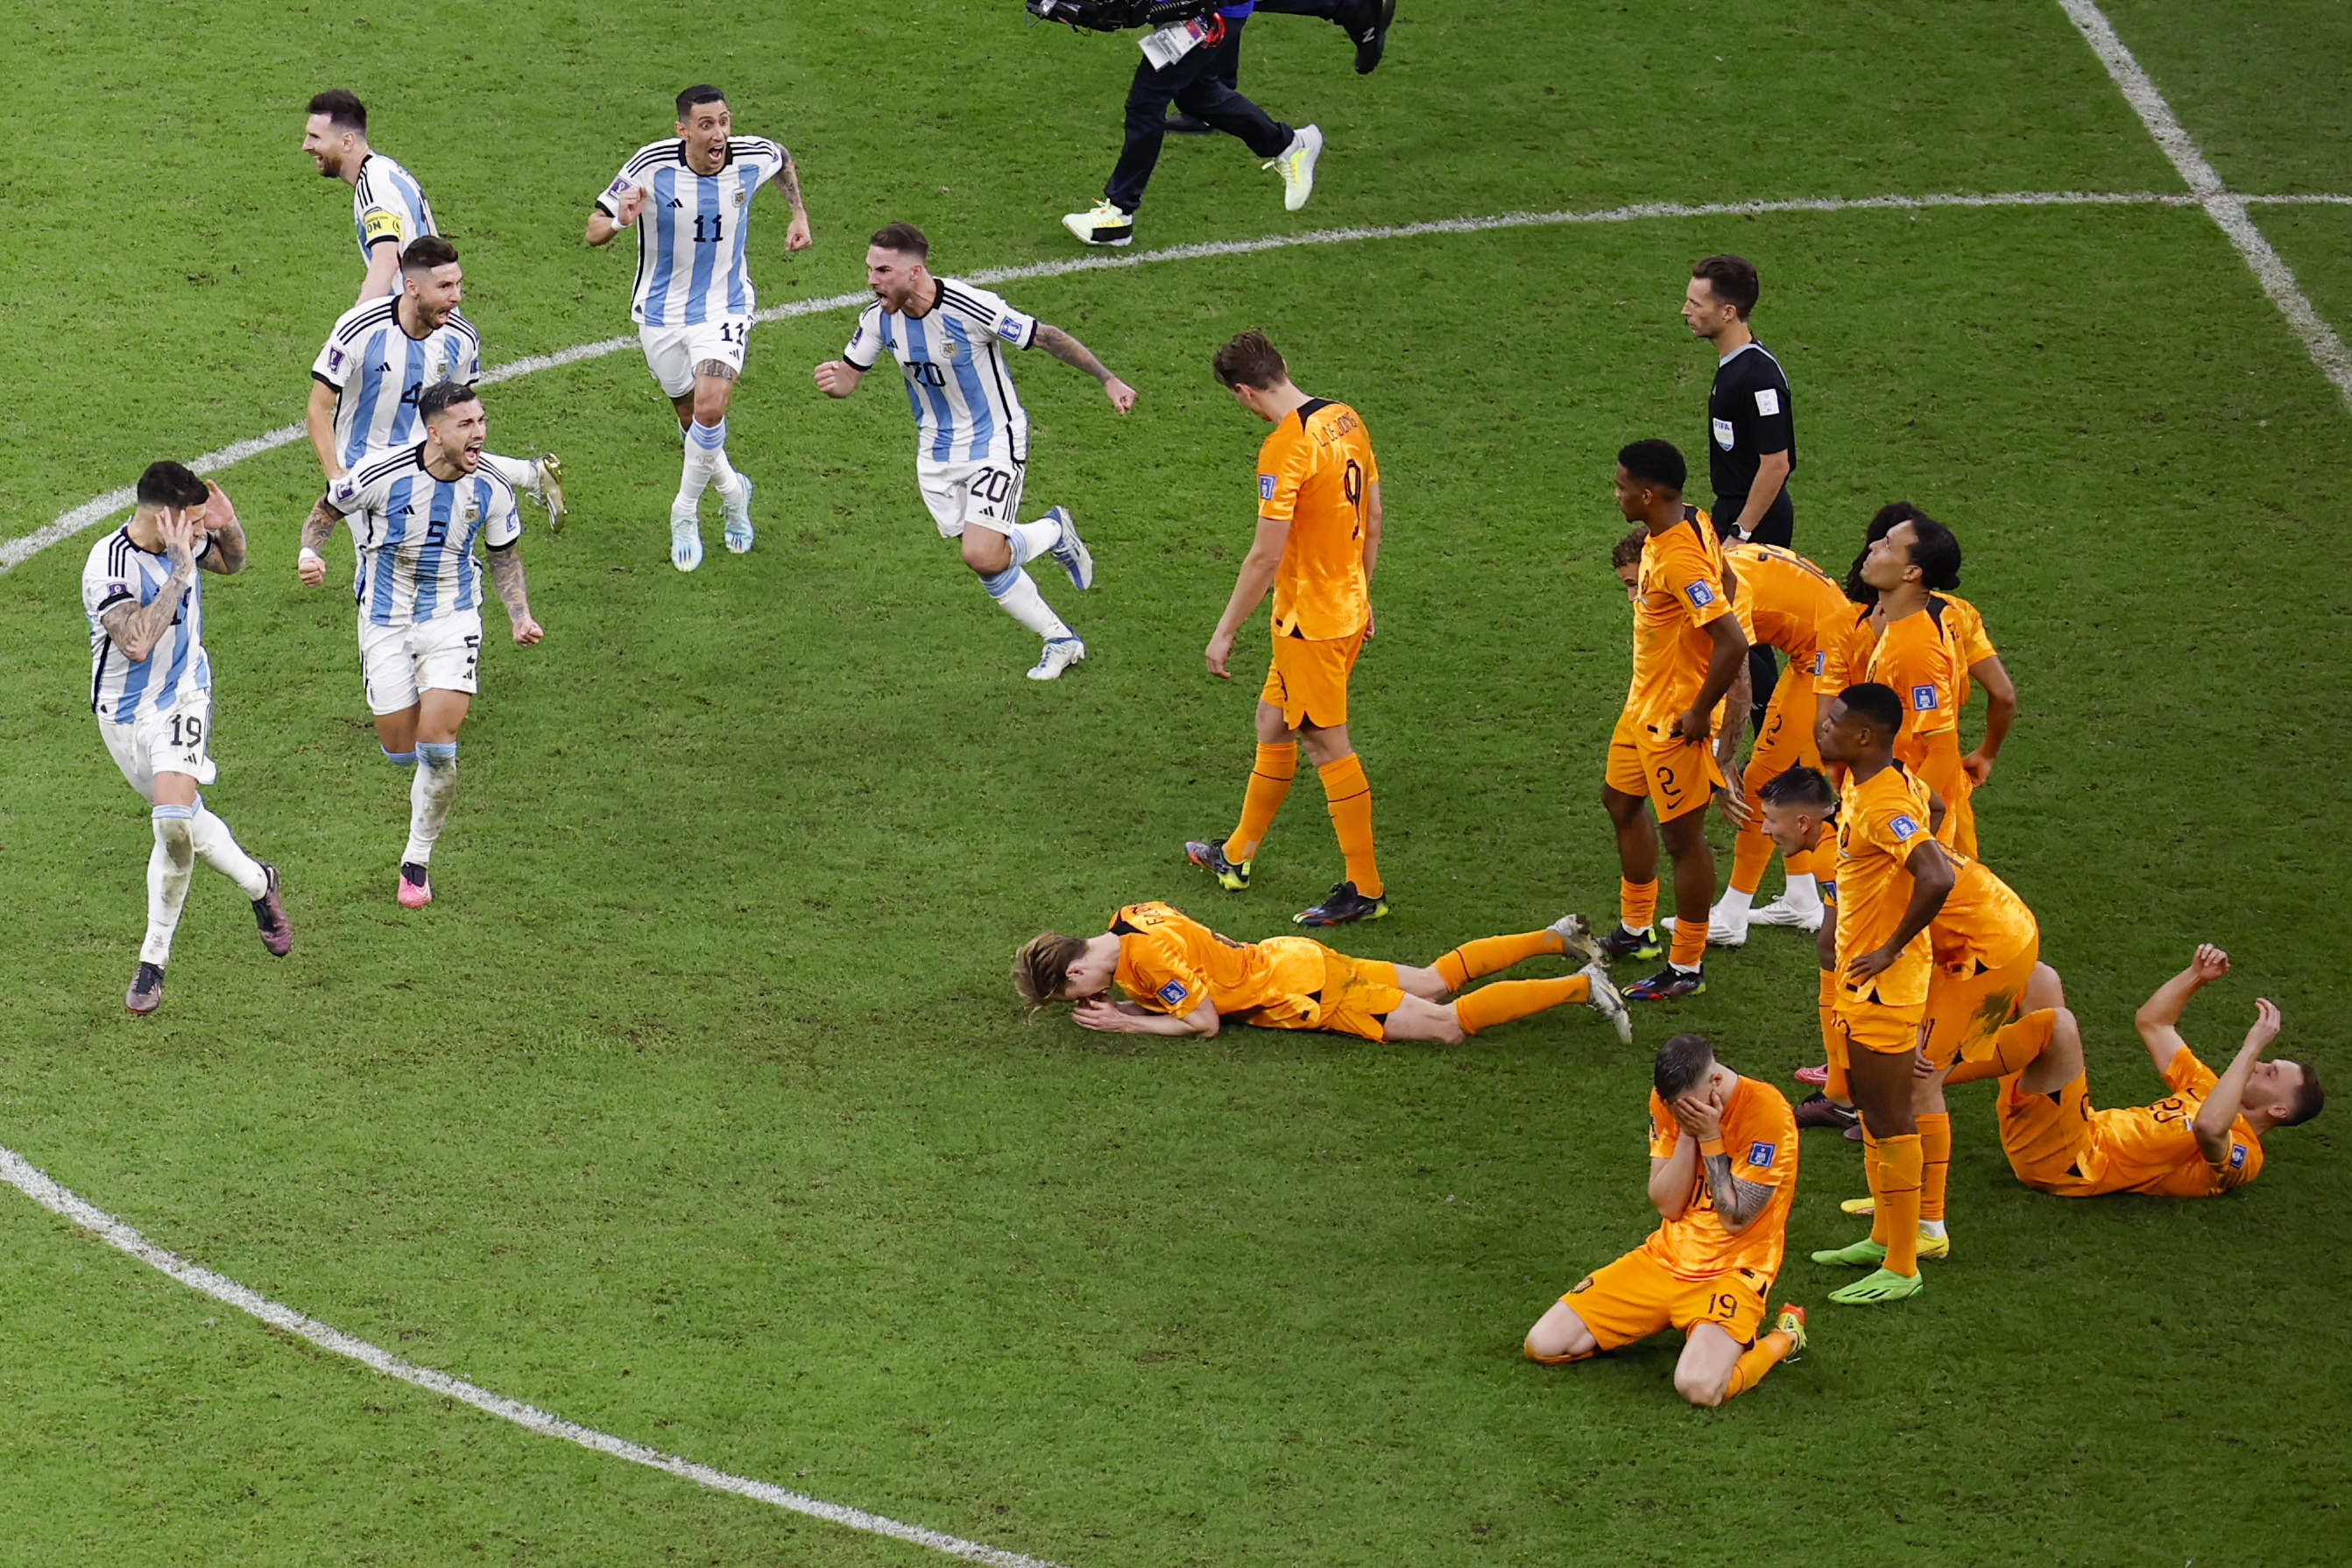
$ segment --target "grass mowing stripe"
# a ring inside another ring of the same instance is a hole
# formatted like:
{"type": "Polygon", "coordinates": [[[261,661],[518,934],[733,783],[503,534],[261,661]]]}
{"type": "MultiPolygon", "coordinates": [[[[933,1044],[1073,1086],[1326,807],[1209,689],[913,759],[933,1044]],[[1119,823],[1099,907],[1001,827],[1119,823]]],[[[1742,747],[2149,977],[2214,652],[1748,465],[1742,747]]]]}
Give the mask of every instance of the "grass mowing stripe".
{"type": "Polygon", "coordinates": [[[2231,195],[2147,75],[2093,0],[2059,0],[2059,4],[2102,62],[2126,99],[2209,215],[2236,247],[2263,289],[2304,342],[2313,361],[2336,385],[2348,408],[2352,408],[2352,354],[2339,335],[2319,316],[2283,258],[2252,222],[2245,199],[2231,195]]]}
{"type": "MultiPolygon", "coordinates": [[[[2090,205],[2212,205],[2206,196],[2147,192],[2101,193],[2070,191],[1811,198],[1704,204],[1640,204],[1589,212],[1512,213],[1391,226],[1328,229],[1243,240],[1203,242],[1122,256],[1096,256],[971,272],[968,279],[983,285],[1178,260],[1226,257],[1304,246],[1516,228],[1683,218],[1863,210],[2090,205]]],[[[2243,214],[2248,200],[2352,205],[2352,195],[2322,195],[2227,199],[2238,224],[2262,251],[2303,314],[2280,302],[2302,332],[2304,319],[2334,347],[2335,370],[2315,344],[2311,352],[2352,403],[2352,358],[2296,289],[2294,279],[2243,214]]],[[[37,553],[128,509],[135,498],[128,486],[93,498],[32,532],[0,544],[0,574],[37,553]]],[[[635,338],[614,337],[508,363],[485,373],[480,384],[492,384],[544,370],[610,355],[634,345],[635,338]]],[[[189,465],[201,475],[302,439],[304,426],[293,423],[202,456],[189,465]]],[[[866,304],[871,297],[860,291],[793,301],[757,310],[754,320],[771,321],[866,304]]]]}
{"type": "Polygon", "coordinates": [[[1055,1568],[1042,1560],[929,1530],[709,1468],[557,1417],[530,1405],[499,1396],[469,1382],[407,1362],[381,1347],[310,1319],[153,1243],[130,1226],[81,1199],[13,1151],[0,1145],[0,1176],[45,1208],[93,1233],[109,1245],[206,1296],[350,1360],[539,1434],[686,1479],[702,1485],[855,1530],[929,1548],[956,1558],[1002,1568],[1055,1568]]]}

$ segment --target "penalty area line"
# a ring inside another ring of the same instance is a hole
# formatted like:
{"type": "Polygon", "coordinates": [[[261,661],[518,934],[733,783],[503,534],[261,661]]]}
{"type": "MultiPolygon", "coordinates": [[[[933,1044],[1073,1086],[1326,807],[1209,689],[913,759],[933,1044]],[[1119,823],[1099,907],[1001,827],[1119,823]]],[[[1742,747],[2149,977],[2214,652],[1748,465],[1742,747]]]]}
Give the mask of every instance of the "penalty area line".
{"type": "MultiPolygon", "coordinates": [[[[1397,225],[1325,229],[1239,240],[1202,242],[1129,254],[1093,254],[1067,259],[978,270],[961,276],[982,285],[1134,268],[1155,263],[1238,256],[1300,247],[1526,228],[1612,224],[1651,220],[1911,210],[2151,205],[2202,207],[2214,214],[2252,263],[2246,236],[2270,260],[2254,268],[2268,289],[2279,277],[2301,312],[2284,298],[2279,303],[2309,343],[2336,337],[2294,289],[2292,277],[2246,218],[2242,208],[2254,204],[2352,205],[2352,195],[2251,196],[2191,193],[2062,191],[1803,198],[1696,204],[1649,203],[1588,211],[1518,212],[1397,225]],[[2234,228],[2217,206],[2234,209],[2234,228]]],[[[71,507],[44,527],[0,544],[0,575],[36,554],[129,510],[136,498],[127,486],[71,507]]],[[[485,372],[478,384],[494,384],[549,369],[607,356],[635,345],[637,339],[622,335],[509,362],[485,372]]],[[[188,463],[204,476],[305,438],[304,426],[292,423],[204,454],[188,463]]],[[[872,297],[862,291],[795,300],[760,310],[753,320],[769,322],[866,305],[872,297]]],[[[2352,372],[2321,364],[2352,402],[2352,372]]]]}
{"type": "Polygon", "coordinates": [[[91,1233],[110,1247],[214,1300],[333,1353],[530,1431],[751,1500],[853,1530],[922,1546],[961,1560],[1003,1568],[1055,1568],[1043,1560],[957,1537],[719,1470],[571,1422],[445,1373],[415,1365],[378,1346],[310,1318],[157,1245],[132,1227],[81,1199],[11,1150],[0,1146],[0,1177],[43,1207],[91,1233]]]}

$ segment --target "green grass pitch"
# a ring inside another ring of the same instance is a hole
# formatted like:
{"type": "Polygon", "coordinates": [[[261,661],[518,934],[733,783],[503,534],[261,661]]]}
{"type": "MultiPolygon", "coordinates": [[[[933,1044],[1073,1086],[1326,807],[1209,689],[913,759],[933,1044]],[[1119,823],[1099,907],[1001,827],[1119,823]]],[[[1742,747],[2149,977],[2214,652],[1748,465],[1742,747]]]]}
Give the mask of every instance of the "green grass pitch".
{"type": "MultiPolygon", "coordinates": [[[[1118,901],[1164,896],[1241,938],[1283,928],[1338,878],[1318,790],[1303,784],[1262,855],[1258,887],[1217,894],[1177,852],[1239,800],[1253,688],[1211,681],[1199,655],[1249,534],[1257,427],[1209,380],[1206,357],[1231,331],[1267,329],[1305,385],[1363,411],[1388,502],[1379,633],[1356,679],[1357,736],[1397,912],[1341,944],[1369,956],[1423,960],[1468,936],[1599,914],[1614,857],[1598,802],[1601,751],[1625,679],[1622,597],[1608,569],[1610,454],[1662,433],[1696,455],[1707,360],[1675,318],[1692,258],[1737,249],[1767,279],[1760,333],[1789,364],[1802,462],[1799,546],[1841,569],[1880,502],[1917,500],[1958,531],[2023,717],[1980,801],[1985,857],[2036,905],[2103,1104],[2153,1098],[2129,1013],[2201,938],[2240,972],[2194,1005],[2188,1032],[2210,1061],[2275,997],[2304,1056],[2341,1085],[2351,829],[2343,703],[2351,416],[2214,226],[2196,208],[2129,205],[1776,214],[1372,239],[1005,286],[1022,306],[1076,331],[1142,394],[1118,420],[1095,388],[1042,355],[1016,366],[1034,423],[1031,507],[1070,505],[1095,545],[1100,585],[1044,585],[1093,655],[1057,686],[1023,679],[1034,646],[978,593],[914,492],[907,416],[886,381],[843,405],[807,370],[841,345],[846,311],[760,329],[736,403],[730,449],[760,483],[760,548],[668,568],[661,521],[677,480],[664,405],[633,352],[529,376],[488,395],[494,447],[553,447],[578,510],[560,539],[530,534],[541,648],[517,650],[493,613],[464,786],[436,861],[439,901],[403,913],[391,886],[405,787],[377,760],[359,700],[347,607],[291,571],[307,449],[241,464],[223,479],[255,540],[247,576],[210,585],[220,780],[207,798],[283,868],[300,941],[290,961],[257,952],[242,902],[200,875],[163,1011],[144,1022],[118,1002],[135,955],[148,837],[87,713],[77,581],[89,533],[0,575],[0,1142],[175,1250],[345,1331],[573,1420],[704,1463],[1066,1565],[2339,1563],[2347,1553],[2343,1110],[2273,1137],[2262,1180],[2224,1201],[2063,1204],[2010,1178],[1986,1091],[1955,1093],[1954,1254],[1919,1300],[1882,1314],[1824,1301],[1838,1278],[1802,1260],[1852,1233],[1859,1161],[1810,1135],[1780,1297],[1812,1307],[1815,1343],[1718,1413],[1675,1397],[1668,1342],[1569,1370],[1522,1362],[1517,1340],[1580,1273],[1636,1244],[1648,1047],[1673,1026],[1780,1086],[1816,1049],[1804,942],[1780,931],[1711,965],[1632,1051],[1570,1008],[1456,1049],[1235,1029],[1197,1046],[1026,1022],[1002,975],[1010,951],[1041,926],[1089,930],[1118,901]]],[[[463,251],[488,360],[627,331],[625,258],[579,242],[586,205],[686,81],[725,86],[741,129],[784,140],[800,160],[818,235],[787,262],[780,206],[754,220],[763,302],[859,288],[863,235],[903,216],[932,235],[943,272],[1066,258],[1112,154],[1132,40],[1029,28],[1013,0],[94,7],[24,0],[0,67],[0,537],[20,536],[152,459],[192,455],[299,418],[308,363],[357,284],[347,197],[296,151],[311,91],[347,85],[463,251]]],[[[1405,0],[1387,62],[1368,79],[1321,23],[1253,22],[1243,82],[1330,137],[1313,205],[1286,215],[1276,184],[1231,142],[1171,142],[1138,246],[1623,204],[2015,191],[2179,191],[2156,146],[2053,0],[1800,0],[1768,7],[1405,0]]],[[[533,1436],[270,1331],[0,1195],[0,1562],[840,1565],[946,1561],[533,1436]]],[[[2107,13],[2233,189],[2266,195],[2352,194],[2344,9],[2328,0],[2116,0],[2107,13]]],[[[2256,206],[2262,226],[2338,331],[2352,329],[2343,205],[2256,206]]]]}

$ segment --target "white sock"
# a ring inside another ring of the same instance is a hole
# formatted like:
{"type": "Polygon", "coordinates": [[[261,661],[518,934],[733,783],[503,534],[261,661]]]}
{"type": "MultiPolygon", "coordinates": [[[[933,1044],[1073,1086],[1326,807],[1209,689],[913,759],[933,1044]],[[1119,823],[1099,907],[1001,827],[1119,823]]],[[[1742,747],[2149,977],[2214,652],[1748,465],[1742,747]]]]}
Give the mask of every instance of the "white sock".
{"type": "Polygon", "coordinates": [[[151,821],[154,840],[148,869],[149,904],[148,925],[141,953],[141,961],[162,967],[168,964],[170,952],[191,879],[194,860],[192,825],[196,809],[194,805],[161,805],[152,807],[151,821]]]}
{"type": "Polygon", "coordinates": [[[1727,888],[1713,910],[1713,916],[1732,923],[1745,923],[1752,908],[1754,892],[1727,888]]]}
{"type": "Polygon", "coordinates": [[[1811,907],[1821,903],[1816,876],[1812,874],[1791,874],[1787,877],[1781,901],[1792,907],[1811,907]]]}
{"type": "Polygon", "coordinates": [[[1046,640],[1068,638],[1076,635],[1050,608],[1025,571],[1016,564],[995,575],[981,579],[983,586],[992,599],[1019,623],[1046,640]]]}
{"type": "Polygon", "coordinates": [[[711,454],[712,468],[711,482],[727,506],[740,506],[745,499],[742,479],[732,467],[725,449],[726,423],[723,419],[719,426],[720,444],[711,454]]]}
{"type": "Polygon", "coordinates": [[[1062,530],[1058,520],[1041,519],[1032,522],[1013,524],[1008,531],[1016,557],[1016,563],[1023,565],[1058,545],[1062,538],[1062,530]]]}
{"type": "Polygon", "coordinates": [[[1942,1238],[1946,1234],[1946,1222],[1941,1220],[1930,1220],[1921,1219],[1918,1223],[1918,1233],[1923,1236],[1942,1238]]]}
{"type": "Polygon", "coordinates": [[[200,798],[191,829],[194,856],[215,869],[228,877],[248,900],[261,899],[268,890],[268,875],[259,863],[242,849],[223,820],[205,807],[200,798]]]}
{"type": "Polygon", "coordinates": [[[696,422],[687,426],[679,489],[673,507],[673,518],[682,520],[697,512],[701,496],[717,471],[717,458],[724,441],[724,426],[709,427],[696,422]]]}
{"type": "Polygon", "coordinates": [[[409,838],[403,854],[403,863],[427,864],[452,803],[457,778],[457,742],[421,743],[416,747],[420,763],[412,781],[412,818],[409,838]]]}
{"type": "Polygon", "coordinates": [[[541,492],[537,464],[534,460],[505,457],[484,452],[479,457],[480,464],[503,479],[512,487],[538,499],[541,492]]]}

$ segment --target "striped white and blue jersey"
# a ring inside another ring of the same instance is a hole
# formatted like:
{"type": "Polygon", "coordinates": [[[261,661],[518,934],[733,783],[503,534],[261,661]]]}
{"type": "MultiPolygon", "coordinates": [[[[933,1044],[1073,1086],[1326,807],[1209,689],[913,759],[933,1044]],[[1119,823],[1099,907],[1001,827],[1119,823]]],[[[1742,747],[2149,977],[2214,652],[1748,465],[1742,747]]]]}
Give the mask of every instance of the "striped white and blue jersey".
{"type": "MultiPolygon", "coordinates": [[[[379,153],[371,152],[362,163],[353,189],[353,215],[358,246],[363,263],[369,258],[373,244],[390,238],[400,252],[420,236],[438,234],[430,205],[415,178],[396,162],[379,153]]],[[[393,288],[396,293],[400,284],[395,273],[393,288]]]]}
{"type": "Polygon", "coordinates": [[[487,466],[457,480],[440,480],[424,467],[424,443],[404,449],[368,452],[356,467],[329,486],[325,505],[346,519],[357,552],[353,596],[365,620],[376,626],[404,626],[478,608],[481,601],[481,569],[471,551],[478,535],[492,549],[512,546],[522,531],[512,489],[487,466]]]}
{"type": "Polygon", "coordinates": [[[634,185],[647,188],[648,196],[635,224],[638,256],[631,318],[645,327],[697,325],[751,314],[756,307],[754,290],[747,264],[745,220],[757,188],[783,170],[788,152],[775,141],[754,137],[730,137],[726,163],[715,175],[700,175],[688,164],[682,138],[648,143],[631,157],[593,205],[609,218],[617,218],[621,196],[634,185]]]}
{"type": "Polygon", "coordinates": [[[410,336],[398,319],[399,295],[363,301],[340,316],[313,364],[312,377],[336,392],[335,449],[345,469],[356,467],[363,452],[404,447],[423,438],[415,409],[422,389],[446,379],[473,384],[480,376],[478,336],[459,311],[421,340],[410,336]]]}
{"type": "MultiPolygon", "coordinates": [[[[144,661],[134,662],[124,656],[103,628],[100,617],[120,604],[150,605],[161,595],[173,569],[166,553],[147,552],[131,540],[127,523],[97,542],[88,556],[82,581],[82,597],[91,641],[91,707],[101,720],[121,724],[168,710],[190,695],[210,691],[209,659],[201,643],[201,601],[205,574],[200,567],[183,596],[175,617],[144,661]]],[[[213,543],[207,535],[196,550],[199,563],[213,543]]]]}
{"type": "Polygon", "coordinates": [[[1003,356],[1005,345],[1024,350],[1034,345],[1039,323],[987,290],[950,278],[938,278],[936,300],[921,316],[890,311],[878,300],[863,310],[842,357],[860,372],[872,369],[886,350],[899,363],[919,434],[918,455],[939,461],[1004,458],[1026,462],[1027,421],[1003,356]]]}

